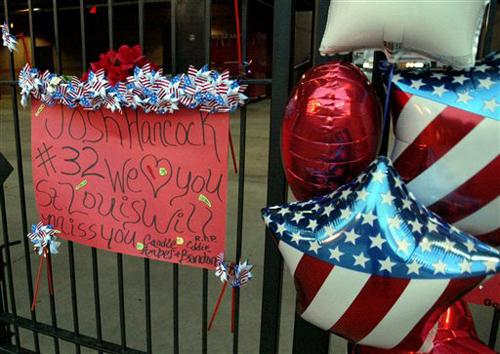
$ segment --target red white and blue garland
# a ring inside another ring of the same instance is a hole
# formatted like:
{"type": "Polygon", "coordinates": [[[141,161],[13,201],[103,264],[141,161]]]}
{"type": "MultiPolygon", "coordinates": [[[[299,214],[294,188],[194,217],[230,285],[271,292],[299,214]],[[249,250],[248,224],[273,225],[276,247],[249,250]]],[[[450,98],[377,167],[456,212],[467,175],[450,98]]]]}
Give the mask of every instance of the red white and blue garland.
{"type": "Polygon", "coordinates": [[[7,22],[4,22],[3,26],[2,27],[2,38],[3,46],[8,48],[9,52],[13,52],[16,48],[17,43],[16,38],[14,35],[10,34],[9,29],[7,22]]]}
{"type": "Polygon", "coordinates": [[[153,112],[159,114],[173,113],[181,107],[192,109],[198,108],[200,111],[212,113],[219,112],[231,112],[244,104],[247,97],[243,93],[248,85],[240,85],[238,81],[230,80],[228,70],[220,73],[205,66],[198,70],[190,65],[187,74],[182,74],[171,77],[164,76],[161,69],[157,71],[151,69],[150,65],[146,64],[142,68],[136,67],[133,75],[128,77],[126,82],[121,82],[113,86],[108,83],[104,70],[100,69],[96,72],[90,72],[85,82],[74,76],[68,77],[54,74],[47,71],[41,73],[27,63],[19,75],[19,85],[21,89],[21,104],[25,107],[30,96],[47,105],[62,104],[72,108],[80,106],[87,110],[97,110],[101,108],[106,108],[112,111],[120,111],[125,108],[136,109],[140,106],[146,113],[153,112]]]}

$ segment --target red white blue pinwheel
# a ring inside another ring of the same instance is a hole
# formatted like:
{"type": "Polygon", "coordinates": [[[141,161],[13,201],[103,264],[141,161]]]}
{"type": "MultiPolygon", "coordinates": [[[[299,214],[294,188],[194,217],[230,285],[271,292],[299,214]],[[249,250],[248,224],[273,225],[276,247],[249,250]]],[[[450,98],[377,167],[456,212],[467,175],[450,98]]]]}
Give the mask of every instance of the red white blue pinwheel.
{"type": "Polygon", "coordinates": [[[217,257],[216,269],[215,274],[222,282],[223,286],[217,300],[211,317],[208,326],[208,330],[211,330],[213,324],[217,315],[219,308],[228,284],[232,287],[231,326],[231,332],[234,332],[234,327],[235,315],[234,311],[235,305],[235,291],[240,288],[248,284],[248,283],[253,277],[251,270],[253,269],[253,265],[249,264],[247,260],[238,263],[232,262],[230,263],[225,261],[224,257],[224,253],[220,253],[217,257]]]}
{"type": "Polygon", "coordinates": [[[7,22],[4,22],[3,26],[2,27],[2,42],[4,47],[7,47],[10,52],[13,52],[16,48],[17,43],[16,38],[14,35],[10,34],[9,29],[7,22]]]}
{"type": "Polygon", "coordinates": [[[270,207],[263,210],[264,220],[277,239],[279,248],[294,278],[298,293],[300,316],[321,328],[340,335],[354,342],[375,347],[418,351],[441,313],[465,293],[487,278],[500,270],[500,259],[498,251],[450,225],[415,200],[387,158],[379,157],[356,180],[327,195],[303,202],[270,207]]]}
{"type": "Polygon", "coordinates": [[[31,232],[27,235],[28,239],[33,243],[35,252],[40,256],[38,270],[36,277],[35,285],[31,309],[33,312],[36,308],[38,299],[39,285],[43,268],[43,264],[46,263],[49,294],[53,296],[54,291],[52,275],[51,256],[53,254],[57,254],[60,244],[57,240],[56,234],[60,232],[51,225],[46,225],[41,222],[37,224],[33,224],[31,228],[31,232]]]}
{"type": "Polygon", "coordinates": [[[141,67],[135,67],[133,75],[128,77],[126,82],[120,82],[115,85],[111,85],[103,69],[89,72],[87,81],[81,81],[75,77],[68,77],[58,76],[47,71],[42,73],[27,64],[19,73],[19,86],[21,90],[21,104],[26,107],[29,96],[41,100],[43,104],[51,105],[59,103],[73,108],[79,106],[89,110],[97,110],[101,108],[106,108],[112,111],[120,111],[125,108],[135,109],[140,106],[146,113],[153,112],[160,114],[172,113],[183,107],[191,109],[197,108],[202,112],[212,113],[217,112],[231,112],[244,104],[247,97],[243,94],[247,86],[229,78],[229,70],[220,73],[205,66],[198,70],[190,66],[187,74],[182,74],[172,77],[165,76],[161,69],[154,71],[149,63],[141,67]]]}
{"type": "Polygon", "coordinates": [[[52,225],[44,225],[41,221],[37,224],[33,224],[31,228],[31,232],[27,236],[29,240],[33,243],[34,249],[39,255],[46,257],[48,253],[57,255],[60,242],[56,241],[57,239],[56,234],[60,232],[54,229],[52,225]]]}

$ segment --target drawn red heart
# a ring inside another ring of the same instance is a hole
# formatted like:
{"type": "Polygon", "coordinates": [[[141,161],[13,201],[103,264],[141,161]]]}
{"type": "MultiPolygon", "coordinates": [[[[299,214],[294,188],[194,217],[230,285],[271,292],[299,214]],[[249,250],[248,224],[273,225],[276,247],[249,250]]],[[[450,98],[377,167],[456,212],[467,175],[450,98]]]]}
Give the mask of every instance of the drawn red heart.
{"type": "Polygon", "coordinates": [[[161,158],[159,159],[155,156],[150,154],[145,156],[141,159],[140,166],[141,172],[142,172],[152,189],[154,197],[156,198],[160,190],[169,183],[173,175],[172,170],[172,165],[170,161],[166,158],[161,158]],[[166,175],[162,176],[159,172],[160,168],[164,168],[166,171],[166,175]]]}

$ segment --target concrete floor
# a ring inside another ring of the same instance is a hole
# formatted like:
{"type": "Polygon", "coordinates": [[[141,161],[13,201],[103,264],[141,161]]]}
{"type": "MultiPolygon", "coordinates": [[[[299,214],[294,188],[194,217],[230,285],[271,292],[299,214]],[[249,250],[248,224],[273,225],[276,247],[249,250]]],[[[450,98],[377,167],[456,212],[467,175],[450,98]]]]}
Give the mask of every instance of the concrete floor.
{"type": "MultiPolygon", "coordinates": [[[[269,104],[268,100],[248,105],[247,156],[243,235],[243,257],[249,259],[255,266],[254,270],[255,280],[241,291],[240,354],[257,354],[259,345],[264,249],[264,226],[260,219],[260,209],[265,205],[266,195],[269,104]]],[[[202,271],[188,267],[180,267],[180,353],[201,353],[202,271]]],[[[172,351],[172,266],[168,264],[151,261],[153,349],[155,353],[168,353],[172,351]]],[[[143,259],[124,256],[127,336],[127,345],[136,349],[145,350],[143,259]]],[[[120,332],[118,309],[117,270],[115,254],[99,251],[100,296],[103,325],[103,340],[120,343],[120,332]]],[[[75,248],[79,320],[81,333],[95,337],[94,300],[90,249],[76,244],[75,248]]],[[[58,326],[73,331],[67,248],[64,242],[60,254],[54,258],[55,291],[58,326]]],[[[280,353],[291,353],[295,299],[293,280],[285,269],[283,292],[281,327],[280,353]]],[[[28,222],[37,222],[31,175],[30,144],[30,111],[20,108],[23,157],[28,218],[28,222]]],[[[229,330],[230,306],[229,292],[223,302],[215,324],[208,337],[209,353],[232,353],[232,337],[229,330]]],[[[14,246],[12,250],[17,309],[20,316],[29,317],[30,307],[26,287],[25,261],[22,246],[14,246]]],[[[15,150],[10,97],[4,93],[0,102],[0,149],[15,166],[15,150]]],[[[15,171],[6,183],[9,234],[12,240],[22,239],[19,205],[19,189],[15,171]]],[[[227,258],[232,258],[235,251],[237,176],[230,172],[228,195],[227,258]]],[[[473,307],[479,333],[483,340],[487,340],[492,314],[492,309],[473,307]]],[[[51,323],[46,283],[42,282],[37,314],[39,321],[51,323]]],[[[209,313],[211,313],[221,286],[217,278],[209,272],[209,313]]],[[[332,335],[331,353],[346,353],[346,345],[344,340],[332,335]]],[[[40,336],[42,353],[54,353],[53,340],[48,337],[40,336]]],[[[236,147],[239,143],[239,124],[238,113],[232,116],[231,125],[236,147]]],[[[23,347],[33,349],[32,334],[21,330],[23,347]]],[[[75,349],[73,344],[61,342],[61,353],[73,353],[75,349]]],[[[32,267],[35,273],[38,257],[31,257],[32,267]]],[[[96,353],[92,350],[82,349],[82,353],[96,353]]]]}

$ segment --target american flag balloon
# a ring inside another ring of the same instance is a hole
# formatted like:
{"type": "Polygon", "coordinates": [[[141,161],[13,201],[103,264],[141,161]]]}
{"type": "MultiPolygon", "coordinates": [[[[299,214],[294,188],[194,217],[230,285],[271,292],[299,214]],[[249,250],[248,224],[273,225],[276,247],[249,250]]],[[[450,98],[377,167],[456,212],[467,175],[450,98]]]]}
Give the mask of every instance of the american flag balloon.
{"type": "MultiPolygon", "coordinates": [[[[496,352],[490,348],[479,339],[473,321],[472,315],[465,302],[459,300],[444,312],[429,335],[427,340],[431,349],[430,354],[496,354],[496,352]]],[[[357,354],[418,354],[414,352],[381,349],[362,346],[356,346],[354,352],[357,354]]]]}
{"type": "Polygon", "coordinates": [[[455,226],[493,245],[500,245],[500,184],[497,179],[500,168],[500,53],[494,53],[468,71],[411,72],[401,72],[394,75],[392,101],[396,141],[391,157],[397,170],[420,202],[455,226]]]}
{"type": "Polygon", "coordinates": [[[319,327],[337,334],[353,342],[374,347],[413,350],[421,349],[428,334],[443,311],[459,298],[489,276],[500,270],[499,251],[452,226],[417,202],[387,158],[379,157],[355,180],[332,193],[304,202],[295,202],[263,209],[264,222],[275,236],[286,264],[294,277],[297,290],[300,315],[306,320],[319,327]]]}

